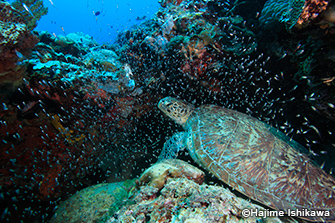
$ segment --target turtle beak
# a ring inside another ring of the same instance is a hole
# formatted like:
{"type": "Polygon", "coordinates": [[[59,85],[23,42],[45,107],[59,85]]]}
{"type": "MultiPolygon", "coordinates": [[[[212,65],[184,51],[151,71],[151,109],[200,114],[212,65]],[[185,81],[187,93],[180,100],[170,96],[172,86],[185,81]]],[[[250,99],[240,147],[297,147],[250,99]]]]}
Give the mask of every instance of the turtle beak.
{"type": "Polygon", "coordinates": [[[160,100],[158,104],[158,108],[163,111],[166,109],[165,102],[164,104],[164,99],[163,99],[161,100],[160,100]]]}

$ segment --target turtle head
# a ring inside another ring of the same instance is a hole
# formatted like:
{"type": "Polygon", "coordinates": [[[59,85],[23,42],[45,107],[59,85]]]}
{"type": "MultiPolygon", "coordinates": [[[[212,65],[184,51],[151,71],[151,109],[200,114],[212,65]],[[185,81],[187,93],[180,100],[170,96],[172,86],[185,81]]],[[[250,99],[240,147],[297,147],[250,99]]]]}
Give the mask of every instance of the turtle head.
{"type": "Polygon", "coordinates": [[[181,100],[171,97],[167,97],[162,99],[161,99],[158,105],[158,108],[168,116],[174,120],[176,122],[184,127],[187,120],[190,115],[194,110],[195,106],[191,104],[181,100]]]}

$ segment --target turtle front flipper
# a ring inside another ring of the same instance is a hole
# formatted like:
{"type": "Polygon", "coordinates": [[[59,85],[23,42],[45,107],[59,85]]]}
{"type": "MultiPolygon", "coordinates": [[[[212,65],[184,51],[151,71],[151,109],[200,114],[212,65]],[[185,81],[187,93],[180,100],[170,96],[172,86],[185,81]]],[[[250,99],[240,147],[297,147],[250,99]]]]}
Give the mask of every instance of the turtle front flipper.
{"type": "Polygon", "coordinates": [[[181,151],[186,148],[185,137],[186,139],[186,132],[180,132],[176,133],[168,140],[164,143],[163,149],[160,154],[158,158],[159,161],[165,159],[173,159],[177,158],[179,150],[180,151],[181,151]]]}

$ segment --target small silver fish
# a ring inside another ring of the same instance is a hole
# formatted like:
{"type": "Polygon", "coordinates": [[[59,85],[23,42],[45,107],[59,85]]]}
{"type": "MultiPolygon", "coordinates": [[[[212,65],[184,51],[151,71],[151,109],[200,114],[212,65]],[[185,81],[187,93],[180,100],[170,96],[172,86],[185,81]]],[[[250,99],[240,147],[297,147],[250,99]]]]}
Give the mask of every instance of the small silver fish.
{"type": "Polygon", "coordinates": [[[36,17],[34,15],[25,3],[22,3],[22,5],[28,13],[30,13],[36,20],[36,17]]]}

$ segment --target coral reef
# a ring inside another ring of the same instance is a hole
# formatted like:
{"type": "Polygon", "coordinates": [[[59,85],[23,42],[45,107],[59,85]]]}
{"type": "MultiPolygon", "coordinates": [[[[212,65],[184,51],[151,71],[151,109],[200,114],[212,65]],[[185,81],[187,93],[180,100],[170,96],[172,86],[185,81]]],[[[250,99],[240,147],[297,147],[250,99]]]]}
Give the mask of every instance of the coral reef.
{"type": "Polygon", "coordinates": [[[20,17],[20,13],[12,7],[9,3],[5,2],[0,2],[0,31],[1,29],[0,38],[0,84],[1,88],[0,97],[4,100],[7,91],[13,92],[22,82],[22,78],[26,75],[25,71],[26,67],[24,64],[24,59],[28,56],[32,49],[38,41],[37,37],[31,33],[24,20],[20,17]]]}
{"type": "Polygon", "coordinates": [[[81,32],[78,32],[74,33],[69,33],[66,37],[73,40],[74,42],[82,47],[90,48],[91,47],[98,46],[99,44],[90,36],[81,32]]]}
{"type": "MultiPolygon", "coordinates": [[[[265,7],[270,12],[260,13],[265,1],[229,1],[162,0],[160,9],[153,18],[120,33],[114,44],[99,45],[90,37],[82,33],[55,36],[47,32],[31,31],[39,14],[35,9],[41,1],[23,1],[29,10],[16,9],[1,0],[0,26],[9,31],[0,33],[1,50],[0,67],[1,96],[0,109],[0,185],[0,198],[7,207],[0,219],[9,222],[47,220],[52,208],[69,194],[96,183],[121,181],[134,178],[155,162],[166,139],[178,130],[177,126],[162,116],[156,109],[157,101],[166,96],[172,96],[187,100],[198,106],[204,104],[214,104],[246,113],[271,125],[308,148],[307,154],[329,172],[334,166],[334,118],[335,110],[334,83],[335,53],[333,15],[334,7],[332,3],[325,1],[292,1],[291,5],[303,5],[304,9],[287,12],[287,6],[273,5],[287,17],[282,17],[265,7]],[[266,22],[272,20],[266,15],[284,20],[283,29],[266,22]]],[[[161,163],[162,168],[153,184],[161,185],[167,182],[178,183],[186,179],[170,179],[180,170],[161,163]]],[[[144,182],[140,185],[153,195],[149,203],[160,195],[159,189],[147,186],[144,182]]],[[[186,152],[181,154],[185,161],[190,158],[186,152]]],[[[149,172],[147,176],[157,176],[156,171],[149,172]]],[[[208,200],[203,200],[203,205],[208,207],[208,200]]],[[[179,216],[171,211],[169,216],[179,216]]],[[[184,213],[189,211],[177,206],[184,213]]],[[[206,211],[197,209],[200,214],[206,211]]],[[[143,214],[149,216],[149,211],[143,214]]]]}
{"type": "MultiPolygon", "coordinates": [[[[56,38],[46,32],[36,33],[41,40],[35,47],[29,57],[25,59],[25,76],[15,88],[11,94],[7,91],[5,95],[13,100],[2,103],[0,124],[2,155],[0,169],[1,173],[0,182],[4,185],[2,189],[14,194],[17,189],[24,188],[32,194],[31,199],[37,202],[44,202],[57,199],[67,193],[82,185],[80,178],[92,174],[101,161],[96,155],[105,153],[105,143],[116,145],[124,140],[123,131],[131,130],[135,117],[140,117],[151,110],[150,102],[151,97],[143,97],[144,93],[130,66],[119,61],[116,53],[110,49],[106,49],[97,45],[92,39],[79,33],[71,34],[63,38],[56,38]],[[69,178],[73,183],[68,186],[69,178]],[[141,110],[146,107],[146,111],[141,110]]],[[[128,162],[133,162],[130,156],[128,162]]],[[[13,74],[18,75],[16,70],[13,74]]]]}
{"type": "Polygon", "coordinates": [[[117,60],[118,58],[118,56],[114,51],[106,49],[96,49],[98,50],[93,50],[85,55],[83,58],[84,59],[84,63],[88,66],[93,63],[95,62],[101,64],[99,65],[103,66],[104,70],[114,72],[122,68],[122,64],[117,60]]]}
{"type": "Polygon", "coordinates": [[[13,7],[21,13],[21,18],[23,18],[24,22],[27,26],[28,30],[32,30],[37,26],[37,22],[40,18],[48,13],[48,8],[44,7],[43,2],[42,0],[17,0],[12,3],[13,7]]]}
{"type": "Polygon", "coordinates": [[[261,220],[263,222],[283,222],[278,218],[274,217],[260,218],[252,217],[244,218],[241,213],[243,209],[253,209],[266,210],[261,207],[238,197],[228,190],[223,187],[203,184],[204,173],[197,168],[181,160],[174,159],[172,160],[165,160],[155,164],[144,172],[138,180],[128,180],[123,182],[99,184],[86,188],[73,195],[65,201],[60,203],[53,216],[50,222],[76,222],[81,221],[100,222],[182,222],[253,222],[261,220]]]}
{"type": "MultiPolygon", "coordinates": [[[[105,221],[109,223],[114,222],[255,222],[259,221],[270,222],[283,222],[279,219],[274,217],[262,218],[253,217],[245,218],[241,215],[243,209],[255,209],[264,210],[263,208],[238,197],[228,190],[222,187],[205,184],[199,185],[202,181],[199,182],[196,178],[178,173],[177,175],[170,175],[164,184],[155,184],[156,179],[161,179],[167,177],[166,170],[164,166],[164,171],[160,170],[153,181],[140,187],[137,191],[132,192],[131,204],[126,204],[110,218],[105,221]]],[[[184,162],[179,160],[174,160],[169,164],[173,167],[176,163],[178,170],[183,170],[184,162]]],[[[200,171],[186,163],[186,168],[194,173],[200,171]]],[[[147,173],[152,171],[148,170],[140,177],[145,181],[141,183],[147,182],[147,173]]],[[[151,169],[156,168],[161,169],[163,164],[155,164],[151,169]]]]}
{"type": "MultiPolygon", "coordinates": [[[[131,57],[136,58],[132,54],[137,51],[136,49],[150,50],[159,58],[169,58],[172,54],[177,59],[181,65],[179,69],[188,77],[194,81],[201,81],[204,87],[207,87],[214,91],[220,88],[220,78],[212,77],[210,81],[207,75],[211,70],[223,67],[224,65],[218,62],[233,57],[239,58],[253,53],[257,48],[257,44],[255,40],[256,35],[243,24],[243,17],[232,15],[228,9],[222,9],[220,16],[215,17],[211,17],[211,13],[204,2],[199,2],[192,8],[188,1],[170,4],[170,2],[162,2],[162,7],[157,14],[157,23],[151,27],[159,27],[151,29],[150,35],[147,35],[141,40],[134,39],[128,50],[123,50],[123,53],[127,52],[131,57]]],[[[159,64],[156,66],[160,67],[163,65],[159,64]]],[[[151,80],[149,76],[146,81],[151,80]]],[[[157,84],[161,82],[156,79],[157,84]]],[[[137,59],[137,63],[141,62],[137,59]]]]}
{"type": "MultiPolygon", "coordinates": [[[[328,69],[333,60],[331,55],[333,50],[334,44],[332,39],[335,32],[332,17],[333,6],[328,1],[316,0],[311,1],[307,0],[301,10],[298,20],[294,19],[294,23],[282,20],[288,26],[290,38],[284,37],[278,33],[274,33],[267,35],[263,38],[265,44],[268,52],[277,56],[280,60],[285,61],[289,60],[295,63],[297,69],[292,79],[299,85],[307,85],[305,92],[304,101],[308,102],[313,111],[321,113],[330,119],[335,120],[332,107],[335,102],[335,98],[328,96],[333,94],[333,76],[328,69]]],[[[268,1],[265,5],[261,14],[260,20],[265,29],[272,28],[277,25],[271,23],[272,20],[281,21],[275,16],[280,16],[288,14],[282,11],[287,10],[295,11],[285,7],[288,5],[277,1],[268,1]]]]}

